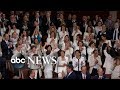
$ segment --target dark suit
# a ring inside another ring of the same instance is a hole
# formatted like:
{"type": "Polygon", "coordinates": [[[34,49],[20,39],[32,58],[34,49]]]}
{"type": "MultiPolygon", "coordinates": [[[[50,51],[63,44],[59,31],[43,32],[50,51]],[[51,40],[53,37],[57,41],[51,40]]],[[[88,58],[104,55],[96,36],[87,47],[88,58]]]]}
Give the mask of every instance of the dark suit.
{"type": "Polygon", "coordinates": [[[8,48],[8,46],[4,40],[2,40],[1,45],[2,53],[2,57],[8,59],[10,59],[12,55],[12,51],[13,47],[12,48],[8,48]]]}
{"type": "MultiPolygon", "coordinates": [[[[82,74],[82,72],[79,72],[78,75],[78,79],[83,79],[82,74]]],[[[86,79],[91,79],[91,77],[89,73],[86,73],[86,79]]]]}
{"type": "Polygon", "coordinates": [[[50,21],[48,21],[46,17],[43,17],[42,25],[43,29],[41,32],[42,32],[42,34],[46,35],[48,33],[46,33],[49,28],[49,26],[51,23],[55,23],[54,22],[53,18],[50,17],[50,21]]]}
{"type": "MultiPolygon", "coordinates": [[[[99,76],[97,75],[92,78],[94,79],[99,79],[99,76]]],[[[105,75],[104,77],[103,75],[102,79],[106,79],[105,75]]]]}
{"type": "Polygon", "coordinates": [[[69,75],[66,76],[62,79],[77,79],[76,76],[75,72],[74,71],[69,75]]]}
{"type": "MultiPolygon", "coordinates": [[[[29,77],[27,78],[25,79],[32,79],[29,77]]],[[[33,79],[35,79],[34,77],[33,79]]]]}

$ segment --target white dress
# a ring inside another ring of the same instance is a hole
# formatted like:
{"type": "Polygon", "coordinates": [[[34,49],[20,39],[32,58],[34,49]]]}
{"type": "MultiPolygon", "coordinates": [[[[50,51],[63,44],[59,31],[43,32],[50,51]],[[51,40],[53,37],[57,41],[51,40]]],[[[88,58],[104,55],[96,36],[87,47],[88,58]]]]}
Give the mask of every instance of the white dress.
{"type": "Polygon", "coordinates": [[[62,67],[57,66],[60,65],[68,64],[68,57],[65,57],[65,59],[63,61],[61,57],[62,56],[58,57],[56,66],[55,71],[57,74],[58,72],[58,78],[61,78],[62,77],[62,73],[63,71],[66,75],[67,73],[67,67],[66,66],[62,67]]]}

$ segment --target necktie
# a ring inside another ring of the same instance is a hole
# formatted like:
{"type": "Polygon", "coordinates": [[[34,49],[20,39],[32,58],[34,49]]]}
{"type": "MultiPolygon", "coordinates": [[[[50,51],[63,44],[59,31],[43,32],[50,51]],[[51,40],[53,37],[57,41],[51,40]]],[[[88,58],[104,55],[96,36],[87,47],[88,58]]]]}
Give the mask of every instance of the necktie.
{"type": "Polygon", "coordinates": [[[79,58],[78,60],[78,72],[79,70],[79,58]]]}
{"type": "Polygon", "coordinates": [[[116,40],[116,31],[115,29],[114,36],[114,40],[116,40]]]}

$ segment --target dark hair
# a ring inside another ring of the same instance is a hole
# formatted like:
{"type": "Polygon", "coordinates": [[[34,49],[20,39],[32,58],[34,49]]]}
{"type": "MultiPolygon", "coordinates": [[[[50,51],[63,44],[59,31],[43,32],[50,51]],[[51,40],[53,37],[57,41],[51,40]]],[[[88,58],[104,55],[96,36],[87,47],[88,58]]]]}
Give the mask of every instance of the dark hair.
{"type": "Polygon", "coordinates": [[[47,49],[49,48],[47,47],[51,47],[51,51],[52,50],[52,46],[50,45],[48,45],[44,48],[47,49]]]}
{"type": "Polygon", "coordinates": [[[66,31],[66,26],[67,25],[63,24],[61,26],[61,32],[62,30],[62,26],[64,26],[65,27],[65,31],[66,31]]]}
{"type": "Polygon", "coordinates": [[[87,70],[87,67],[86,66],[82,66],[81,69],[81,71],[83,67],[86,67],[87,70]]]}
{"type": "Polygon", "coordinates": [[[30,75],[32,73],[33,69],[31,69],[28,71],[28,75],[30,75]]]}
{"type": "Polygon", "coordinates": [[[90,27],[91,31],[92,34],[93,32],[93,28],[90,26],[88,26],[86,32],[88,32],[88,28],[90,27]]]}
{"type": "Polygon", "coordinates": [[[95,51],[99,51],[96,49],[92,52],[95,53],[95,51]]]}
{"type": "Polygon", "coordinates": [[[17,48],[19,46],[18,42],[15,46],[17,48]]]}
{"type": "Polygon", "coordinates": [[[110,54],[111,57],[115,58],[116,57],[115,50],[114,49],[110,47],[110,50],[107,49],[107,53],[110,54]]]}
{"type": "Polygon", "coordinates": [[[105,34],[100,35],[106,38],[106,34],[105,34]]]}
{"type": "Polygon", "coordinates": [[[33,45],[32,44],[31,49],[36,48],[36,47],[37,46],[33,45]]]}
{"type": "Polygon", "coordinates": [[[60,56],[62,51],[65,55],[65,51],[64,50],[60,50],[60,56]]]}
{"type": "Polygon", "coordinates": [[[79,37],[82,41],[83,37],[83,36],[79,34],[78,33],[76,37],[79,37]]]}
{"type": "Polygon", "coordinates": [[[73,69],[73,65],[72,64],[68,64],[67,67],[71,69],[72,71],[73,69]]]}
{"type": "Polygon", "coordinates": [[[9,36],[10,36],[7,32],[3,35],[4,38],[7,33],[9,36]]]}
{"type": "Polygon", "coordinates": [[[92,40],[89,44],[90,47],[92,44],[95,44],[92,40]]]}
{"type": "Polygon", "coordinates": [[[80,50],[76,50],[75,53],[77,52],[81,54],[80,50]]]}
{"type": "Polygon", "coordinates": [[[82,43],[82,47],[84,45],[82,40],[81,42],[80,40],[77,45],[78,45],[78,47],[80,42],[82,43]]]}

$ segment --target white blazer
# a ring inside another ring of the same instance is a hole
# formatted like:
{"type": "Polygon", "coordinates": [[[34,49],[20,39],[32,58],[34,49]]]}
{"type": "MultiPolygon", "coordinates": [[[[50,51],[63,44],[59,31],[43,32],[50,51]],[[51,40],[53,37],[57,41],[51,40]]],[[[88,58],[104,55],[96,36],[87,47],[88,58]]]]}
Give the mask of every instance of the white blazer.
{"type": "Polygon", "coordinates": [[[105,74],[111,74],[113,69],[113,64],[114,58],[112,58],[110,54],[108,54],[106,50],[104,50],[105,60],[103,67],[106,68],[105,74]]]}
{"type": "Polygon", "coordinates": [[[65,60],[62,60],[61,56],[59,56],[57,60],[57,63],[55,68],[55,72],[58,73],[62,73],[62,71],[66,73],[67,73],[67,67],[66,66],[62,67],[58,67],[58,65],[61,65],[68,64],[68,57],[65,56],[65,60]]]}
{"type": "Polygon", "coordinates": [[[72,62],[73,63],[73,66],[75,71],[78,71],[78,65],[79,65],[79,71],[81,71],[81,67],[87,65],[85,64],[85,58],[81,56],[81,58],[79,59],[79,62],[78,62],[78,59],[76,57],[73,57],[72,62]],[[78,64],[79,63],[79,64],[78,64]]]}
{"type": "Polygon", "coordinates": [[[98,63],[99,64],[95,64],[95,60],[94,55],[93,53],[88,59],[89,67],[90,65],[90,71],[89,69],[90,74],[91,74],[94,67],[96,67],[98,70],[102,64],[101,59],[101,57],[99,56],[97,57],[98,63]]]}
{"type": "Polygon", "coordinates": [[[116,66],[112,72],[111,79],[120,79],[120,65],[116,66]]]}
{"type": "Polygon", "coordinates": [[[88,47],[87,49],[88,59],[91,54],[92,56],[92,54],[95,49],[95,48],[88,47]]]}
{"type": "Polygon", "coordinates": [[[67,34],[68,35],[70,34],[66,31],[63,33],[61,30],[59,33],[60,40],[59,43],[60,45],[63,41],[64,43],[64,38],[67,34]]]}

